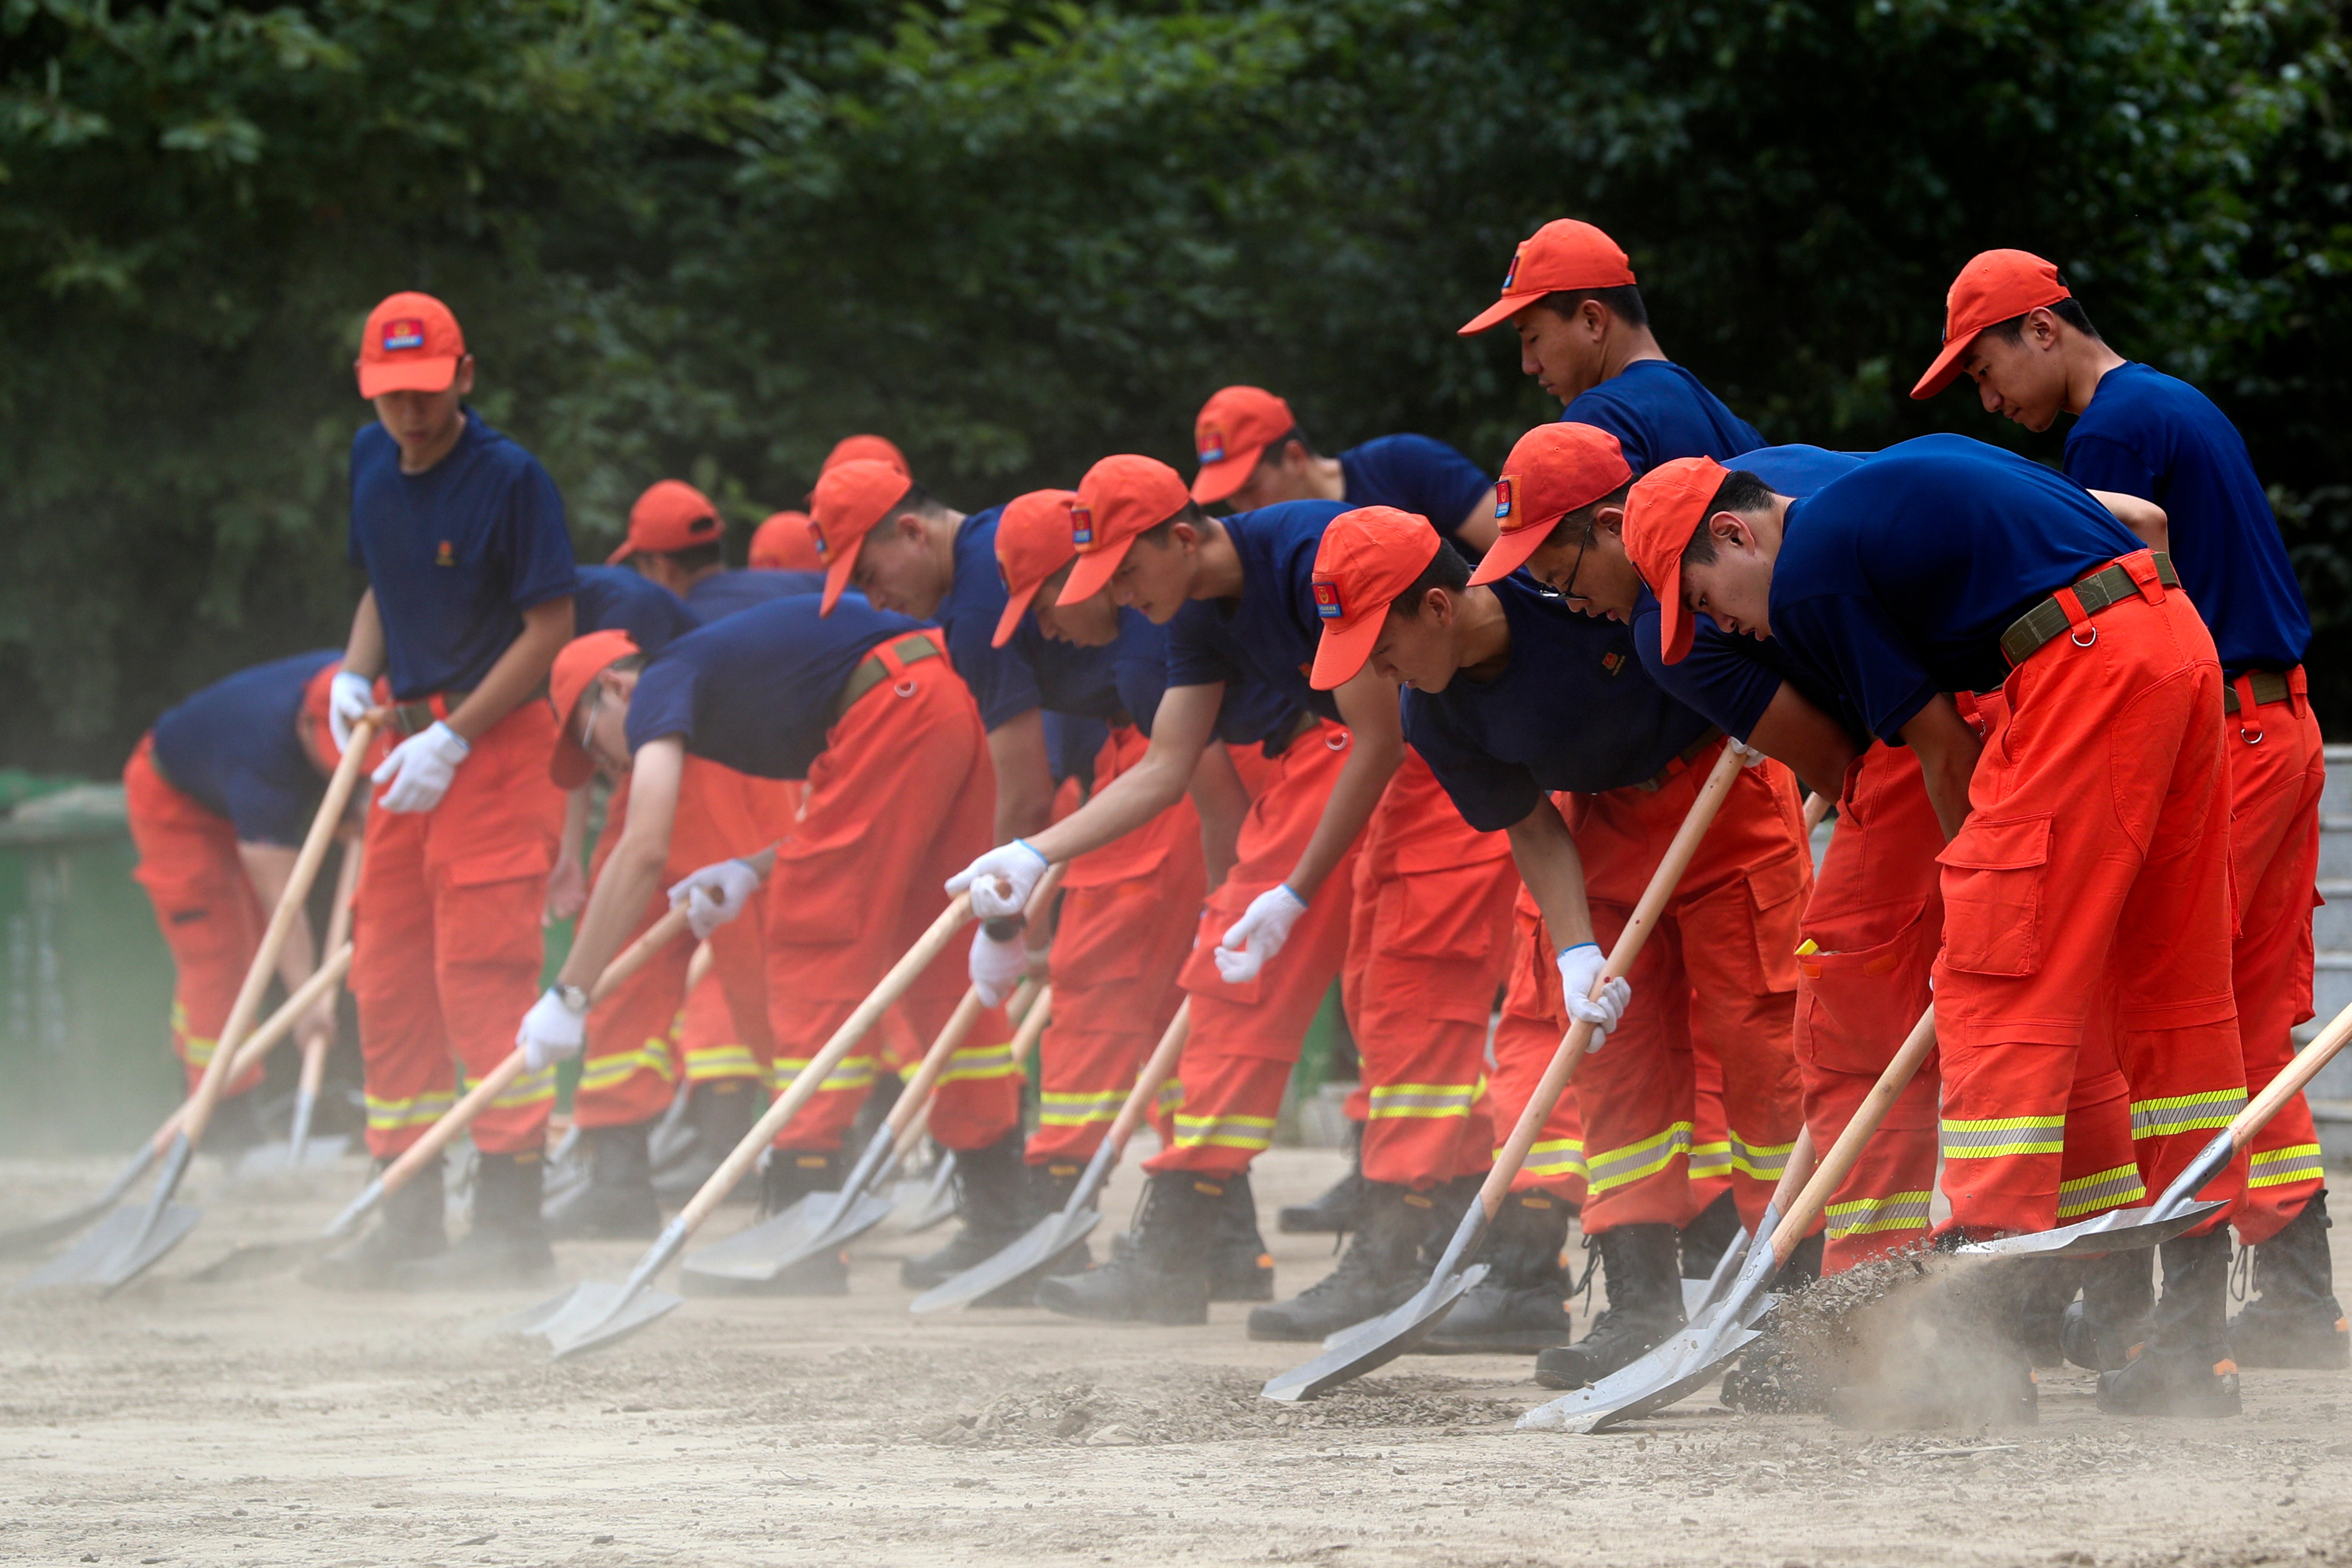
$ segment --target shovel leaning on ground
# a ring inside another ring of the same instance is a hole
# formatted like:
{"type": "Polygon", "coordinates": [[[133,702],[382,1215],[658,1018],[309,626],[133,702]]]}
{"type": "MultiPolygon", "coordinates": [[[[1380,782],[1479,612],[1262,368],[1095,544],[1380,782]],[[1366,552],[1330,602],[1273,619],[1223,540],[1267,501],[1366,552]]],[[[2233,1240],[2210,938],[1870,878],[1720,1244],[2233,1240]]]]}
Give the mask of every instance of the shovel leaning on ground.
{"type": "Polygon", "coordinates": [[[130,1282],[171,1251],[201,1219],[201,1211],[172,1201],[227,1084],[245,1040],[251,1031],[283,946],[302,909],[366,760],[369,744],[383,714],[373,709],[355,723],[204,1073],[179,1117],[152,1194],[145,1205],[115,1209],[78,1243],[14,1288],[18,1290],[68,1285],[93,1285],[109,1293],[130,1282]]]}
{"type": "MultiPolygon", "coordinates": [[[[955,1212],[953,1184],[955,1158],[952,1151],[937,1151],[929,1167],[913,1177],[899,1181],[892,1194],[893,1210],[902,1235],[917,1235],[951,1218],[955,1212]]],[[[1007,1017],[1016,1027],[1025,1020],[1028,1009],[1034,1003],[1041,987],[1034,979],[1024,981],[1006,1005],[1007,1017]]],[[[897,1152],[896,1169],[904,1169],[916,1143],[922,1142],[919,1132],[907,1140],[897,1152]]]]}
{"type": "MultiPolygon", "coordinates": [[[[1262,1396],[1280,1403],[1310,1399],[1414,1350],[1432,1332],[1459,1298],[1485,1277],[1486,1267],[1469,1261],[1507,1197],[1515,1177],[1587,1050],[1592,1026],[1580,1021],[1571,1024],[1488,1174],[1450,1239],[1427,1285],[1399,1307],[1338,1337],[1321,1355],[1267,1382],[1262,1396]]],[[[1630,971],[1737,777],[1743,760],[1727,743],[1695,799],[1595,982],[1595,990],[1630,971]]]]}
{"type": "Polygon", "coordinates": [[[762,1152],[815,1093],[825,1078],[914,983],[971,916],[969,894],[959,894],[788,1085],[657,1238],[621,1285],[586,1280],[544,1303],[488,1324],[486,1331],[542,1338],[557,1359],[611,1343],[663,1317],[681,1303],[681,1297],[652,1289],[652,1280],[678,1255],[692,1234],[751,1168],[762,1152]]]}
{"type": "MultiPolygon", "coordinates": [[[[327,1165],[340,1159],[349,1145],[349,1138],[340,1134],[314,1140],[310,1135],[331,1038],[305,1043],[289,1138],[284,1143],[268,1142],[247,1151],[238,1163],[236,1173],[241,1177],[274,1173],[311,1164],[327,1165]]],[[[337,884],[325,947],[332,951],[348,944],[362,848],[358,839],[346,840],[340,862],[337,884]]]]}

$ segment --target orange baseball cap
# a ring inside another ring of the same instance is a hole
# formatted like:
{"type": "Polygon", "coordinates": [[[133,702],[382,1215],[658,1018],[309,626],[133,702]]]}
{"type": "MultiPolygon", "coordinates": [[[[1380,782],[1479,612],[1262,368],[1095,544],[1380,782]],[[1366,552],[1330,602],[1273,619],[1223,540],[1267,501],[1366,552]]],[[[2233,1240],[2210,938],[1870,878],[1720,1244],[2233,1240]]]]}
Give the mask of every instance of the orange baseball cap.
{"type": "Polygon", "coordinates": [[[841,463],[820,477],[813,498],[811,534],[826,573],[820,614],[829,616],[846,586],[866,537],[909,491],[912,483],[903,471],[877,459],[861,458],[841,463]]]}
{"type": "Polygon", "coordinates": [[[1182,512],[1192,498],[1176,470],[1152,458],[1125,453],[1099,459],[1086,474],[1067,512],[1072,543],[1078,559],[1056,600],[1059,605],[1076,605],[1104,589],[1139,535],[1182,512]]]}
{"type": "Polygon", "coordinates": [[[1958,361],[1984,329],[2072,296],[2053,263],[2024,250],[1997,249],[1979,253],[1964,266],[1948,291],[1943,350],[1909,394],[1913,399],[1927,399],[1944,390],[1958,375],[1958,361]]]}
{"type": "Polygon", "coordinates": [[[1665,663],[1677,663],[1688,654],[1696,632],[1695,619],[1683,602],[1680,577],[1682,553],[1706,517],[1708,507],[1729,472],[1714,459],[1702,457],[1673,459],[1650,470],[1633,484],[1628,497],[1622,538],[1630,559],[1660,601],[1662,656],[1665,663]]]}
{"type": "Polygon", "coordinates": [[[992,636],[992,646],[1002,647],[1011,638],[1045,579],[1075,556],[1069,506],[1078,499],[1076,492],[1064,489],[1045,489],[1024,494],[1003,506],[995,531],[995,556],[1010,598],[992,636]]]}
{"type": "Polygon", "coordinates": [[[718,542],[724,536],[724,521],[715,504],[695,487],[679,480],[665,479],[650,486],[632,506],[625,540],[607,559],[607,564],[617,563],[635,552],[671,553],[718,542]]]}
{"type": "Polygon", "coordinates": [[[1191,488],[1192,499],[1204,505],[1223,500],[1245,482],[1267,447],[1297,427],[1297,421],[1285,399],[1256,386],[1233,385],[1219,390],[1203,405],[1195,420],[1195,450],[1201,468],[1191,488]]]}
{"type": "Polygon", "coordinates": [[[807,512],[785,510],[770,515],[756,530],[750,543],[749,565],[757,569],[810,571],[823,571],[823,563],[816,551],[807,512]]]}
{"type": "Polygon", "coordinates": [[[1626,253],[1602,230],[1583,221],[1563,218],[1548,223],[1518,246],[1503,281],[1498,300],[1457,330],[1458,335],[1474,335],[1508,319],[1518,310],[1553,292],[1633,286],[1637,281],[1626,253]]]}
{"type": "Polygon", "coordinates": [[[1475,585],[1496,582],[1524,565],[1565,515],[1611,494],[1632,479],[1633,473],[1617,437],[1603,429],[1580,423],[1556,421],[1531,429],[1515,444],[1495,489],[1497,539],[1468,579],[1475,585]]]}
{"type": "Polygon", "coordinates": [[[1322,629],[1309,679],[1314,689],[1331,689],[1361,671],[1391,607],[1434,560],[1441,540],[1426,518],[1391,507],[1373,506],[1339,513],[1326,528],[1319,543],[1311,578],[1311,592],[1322,629]]]}
{"type": "Polygon", "coordinates": [[[899,448],[886,437],[869,434],[859,434],[844,438],[832,448],[820,468],[820,476],[845,463],[856,461],[879,461],[891,466],[902,476],[911,479],[911,470],[899,448]]]}
{"type": "Polygon", "coordinates": [[[572,639],[558,654],[550,672],[550,696],[559,724],[550,767],[550,777],[561,788],[568,791],[586,783],[595,771],[595,764],[580,744],[575,709],[598,675],[619,659],[641,651],[628,632],[617,628],[596,631],[572,639]]]}
{"type": "Polygon", "coordinates": [[[436,298],[419,292],[406,291],[390,295],[373,309],[365,324],[356,368],[361,396],[370,399],[396,391],[442,392],[449,387],[467,352],[462,333],[454,314],[436,298]]]}

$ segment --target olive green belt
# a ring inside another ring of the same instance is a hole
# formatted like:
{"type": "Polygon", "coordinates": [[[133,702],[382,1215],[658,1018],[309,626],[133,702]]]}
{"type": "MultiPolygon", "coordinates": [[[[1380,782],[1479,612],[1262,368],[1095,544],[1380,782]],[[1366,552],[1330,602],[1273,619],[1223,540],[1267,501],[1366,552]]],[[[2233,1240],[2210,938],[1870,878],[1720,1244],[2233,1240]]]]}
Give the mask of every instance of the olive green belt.
{"type": "MultiPolygon", "coordinates": [[[[2011,668],[2021,664],[2042,647],[2069,631],[2074,622],[2059,595],[2053,595],[2032,607],[2010,625],[2000,638],[2000,647],[2011,668]]],[[[2121,563],[2109,566],[2079,580],[2060,594],[2072,592],[2084,616],[2092,616],[2127,599],[2142,596],[2140,587],[2121,563]]],[[[2179,588],[2179,581],[2167,552],[2152,552],[2158,579],[2167,588],[2179,588]]]]}
{"type": "MultiPolygon", "coordinates": [[[[877,653],[868,655],[853,671],[835,699],[833,712],[836,721],[861,698],[894,674],[890,665],[877,653]]],[[[892,646],[900,668],[943,656],[943,651],[931,638],[922,636],[908,636],[892,646]]]]}

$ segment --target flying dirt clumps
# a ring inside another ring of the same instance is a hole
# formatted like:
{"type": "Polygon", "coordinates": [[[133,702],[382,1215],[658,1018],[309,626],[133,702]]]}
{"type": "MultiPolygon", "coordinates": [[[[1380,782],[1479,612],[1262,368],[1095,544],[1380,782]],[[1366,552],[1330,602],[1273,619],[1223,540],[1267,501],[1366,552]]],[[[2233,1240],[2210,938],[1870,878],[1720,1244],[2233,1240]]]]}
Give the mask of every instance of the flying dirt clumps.
{"type": "Polygon", "coordinates": [[[1412,1377],[1360,1380],[1340,1395],[1305,1406],[1279,1405],[1262,1397],[1263,1374],[1223,1371],[1139,1384],[1130,1375],[1121,1375],[1114,1387],[1107,1378],[1027,1382],[1003,1391],[979,1407],[934,1419],[908,1431],[908,1436],[942,1445],[985,1447],[1103,1447],[1208,1441],[1291,1431],[1366,1429],[1407,1425],[1435,1427],[1503,1426],[1517,1416],[1519,1405],[1459,1394],[1446,1378],[1412,1377]]]}

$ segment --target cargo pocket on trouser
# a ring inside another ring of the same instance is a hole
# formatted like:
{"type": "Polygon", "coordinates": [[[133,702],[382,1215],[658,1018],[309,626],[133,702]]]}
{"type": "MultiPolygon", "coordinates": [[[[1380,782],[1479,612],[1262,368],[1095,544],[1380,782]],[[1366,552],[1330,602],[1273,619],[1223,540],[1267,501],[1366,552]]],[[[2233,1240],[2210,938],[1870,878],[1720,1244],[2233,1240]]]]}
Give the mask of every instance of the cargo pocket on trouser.
{"type": "Polygon", "coordinates": [[[1954,970],[1997,976],[2026,976],[2040,971],[2045,944],[2042,913],[2053,813],[1990,822],[1972,817],[1937,856],[1944,904],[1943,963],[1954,970]]]}
{"type": "Polygon", "coordinates": [[[1934,956],[1934,932],[1927,929],[1925,905],[1914,910],[1893,938],[1864,949],[1800,955],[1796,962],[1801,979],[1797,1040],[1800,1055],[1810,1068],[1827,1072],[1874,1076],[1880,1072],[1908,1034],[1928,997],[1927,973],[1934,956]]]}

